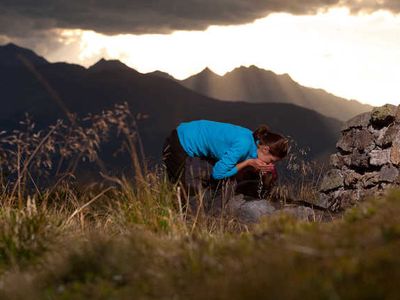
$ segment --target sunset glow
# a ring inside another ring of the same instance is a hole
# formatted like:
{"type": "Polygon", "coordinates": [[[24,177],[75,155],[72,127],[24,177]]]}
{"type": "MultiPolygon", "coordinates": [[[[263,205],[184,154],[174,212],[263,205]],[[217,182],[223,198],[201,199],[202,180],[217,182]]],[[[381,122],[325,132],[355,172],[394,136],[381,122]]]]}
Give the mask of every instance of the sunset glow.
{"type": "Polygon", "coordinates": [[[383,11],[361,15],[351,15],[347,9],[331,9],[330,11],[312,16],[295,16],[284,13],[276,13],[247,25],[223,26],[211,26],[205,31],[178,31],[171,34],[122,35],[108,36],[91,31],[75,30],[60,30],[60,38],[66,48],[56,52],[42,54],[51,61],[67,61],[89,66],[102,57],[110,59],[118,59],[133,68],[143,73],[159,70],[166,72],[179,79],[183,79],[200,71],[206,67],[221,75],[237,67],[254,65],[280,74],[287,73],[296,81],[305,86],[324,89],[338,96],[374,105],[381,105],[385,103],[400,104],[400,88],[398,84],[400,60],[400,16],[383,11]]]}

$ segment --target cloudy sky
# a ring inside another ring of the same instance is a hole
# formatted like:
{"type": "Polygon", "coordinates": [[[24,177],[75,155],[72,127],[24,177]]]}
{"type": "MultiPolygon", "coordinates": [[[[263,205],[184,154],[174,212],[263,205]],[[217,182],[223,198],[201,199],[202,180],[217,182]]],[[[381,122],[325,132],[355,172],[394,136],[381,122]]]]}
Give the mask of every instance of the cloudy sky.
{"type": "Polygon", "coordinates": [[[161,70],[181,79],[198,72],[207,67],[221,75],[241,65],[248,66],[253,65],[273,71],[279,74],[287,73],[302,85],[324,89],[339,96],[374,105],[387,103],[400,104],[399,72],[400,68],[400,0],[167,0],[0,0],[0,44],[11,42],[31,48],[51,61],[65,61],[89,66],[102,57],[118,59],[141,72],[161,70]]]}

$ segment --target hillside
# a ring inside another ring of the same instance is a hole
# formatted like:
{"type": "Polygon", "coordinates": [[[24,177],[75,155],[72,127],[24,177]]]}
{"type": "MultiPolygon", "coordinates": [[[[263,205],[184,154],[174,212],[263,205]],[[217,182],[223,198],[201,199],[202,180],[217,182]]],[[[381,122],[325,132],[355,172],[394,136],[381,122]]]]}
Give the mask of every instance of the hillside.
{"type": "MultiPolygon", "coordinates": [[[[117,61],[101,60],[88,69],[78,65],[63,63],[41,63],[40,56],[24,55],[29,50],[10,45],[0,46],[0,53],[7,52],[7,62],[14,60],[16,64],[4,63],[0,64],[0,80],[2,109],[0,113],[0,124],[6,129],[11,129],[23,116],[27,112],[33,115],[34,119],[39,121],[38,126],[49,124],[57,118],[65,118],[65,110],[82,115],[90,112],[95,113],[127,100],[132,111],[147,114],[149,118],[140,122],[139,127],[144,143],[146,154],[158,160],[164,139],[171,129],[183,121],[198,119],[208,119],[234,123],[254,129],[261,123],[266,123],[274,130],[293,137],[301,147],[311,147],[310,155],[314,157],[333,152],[340,128],[341,122],[332,118],[328,118],[314,111],[288,103],[255,103],[219,101],[202,95],[184,87],[175,81],[150,74],[142,74],[117,61]],[[18,53],[33,64],[29,67],[19,63],[18,53]],[[10,52],[15,54],[10,57],[10,52]]],[[[0,58],[0,62],[6,61],[0,58]]]]}
{"type": "Polygon", "coordinates": [[[207,68],[201,72],[186,79],[181,82],[184,86],[207,96],[219,99],[234,101],[244,101],[258,103],[290,103],[314,110],[324,115],[345,121],[358,114],[364,112],[371,110],[373,106],[362,104],[354,100],[348,100],[330,94],[323,90],[309,88],[302,86],[293,80],[288,74],[278,75],[270,71],[268,71],[252,66],[247,68],[243,67],[237,68],[223,76],[219,76],[207,68]]]}

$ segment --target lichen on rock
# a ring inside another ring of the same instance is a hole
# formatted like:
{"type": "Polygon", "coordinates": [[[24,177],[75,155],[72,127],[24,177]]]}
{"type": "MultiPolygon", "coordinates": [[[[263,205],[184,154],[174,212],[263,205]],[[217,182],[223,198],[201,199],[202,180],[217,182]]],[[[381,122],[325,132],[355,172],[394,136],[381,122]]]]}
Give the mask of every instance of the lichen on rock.
{"type": "Polygon", "coordinates": [[[372,110],[370,122],[375,125],[382,126],[387,126],[395,120],[397,113],[397,107],[394,105],[388,104],[386,104],[380,107],[377,107],[372,110]]]}

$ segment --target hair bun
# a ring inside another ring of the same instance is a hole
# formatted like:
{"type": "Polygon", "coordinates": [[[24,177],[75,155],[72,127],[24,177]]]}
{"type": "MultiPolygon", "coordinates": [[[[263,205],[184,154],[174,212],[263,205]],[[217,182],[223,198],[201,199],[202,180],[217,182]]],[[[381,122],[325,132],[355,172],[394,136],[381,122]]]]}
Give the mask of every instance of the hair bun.
{"type": "Polygon", "coordinates": [[[254,131],[253,134],[254,139],[258,145],[265,145],[269,146],[269,152],[273,155],[277,157],[282,158],[286,156],[289,148],[289,140],[280,134],[270,131],[268,125],[262,125],[254,131]]]}
{"type": "Polygon", "coordinates": [[[253,136],[255,140],[260,140],[262,136],[264,136],[272,131],[269,130],[269,127],[266,125],[260,125],[259,128],[258,128],[253,132],[253,136]]]}

